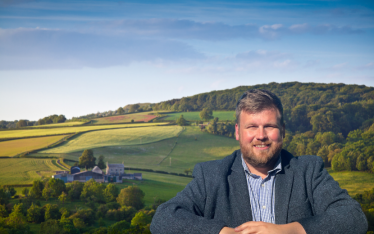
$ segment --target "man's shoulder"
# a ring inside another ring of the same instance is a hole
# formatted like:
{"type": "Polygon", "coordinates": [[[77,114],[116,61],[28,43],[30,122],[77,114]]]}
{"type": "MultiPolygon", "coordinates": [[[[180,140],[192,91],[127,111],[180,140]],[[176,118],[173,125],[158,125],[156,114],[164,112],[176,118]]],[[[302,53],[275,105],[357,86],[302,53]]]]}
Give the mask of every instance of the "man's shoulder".
{"type": "Polygon", "coordinates": [[[297,156],[295,157],[286,151],[284,154],[282,150],[282,165],[286,170],[289,169],[300,172],[307,170],[313,170],[317,167],[319,168],[323,168],[324,164],[322,158],[318,156],[313,155],[309,155],[297,156]]]}

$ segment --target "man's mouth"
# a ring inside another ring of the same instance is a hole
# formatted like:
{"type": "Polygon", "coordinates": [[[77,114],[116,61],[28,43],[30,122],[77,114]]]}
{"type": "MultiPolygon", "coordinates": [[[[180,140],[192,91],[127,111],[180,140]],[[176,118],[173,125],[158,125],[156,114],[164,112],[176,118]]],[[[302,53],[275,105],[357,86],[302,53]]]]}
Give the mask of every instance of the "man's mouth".
{"type": "Polygon", "coordinates": [[[253,146],[256,148],[261,149],[265,149],[269,147],[271,145],[269,144],[258,144],[253,146]]]}

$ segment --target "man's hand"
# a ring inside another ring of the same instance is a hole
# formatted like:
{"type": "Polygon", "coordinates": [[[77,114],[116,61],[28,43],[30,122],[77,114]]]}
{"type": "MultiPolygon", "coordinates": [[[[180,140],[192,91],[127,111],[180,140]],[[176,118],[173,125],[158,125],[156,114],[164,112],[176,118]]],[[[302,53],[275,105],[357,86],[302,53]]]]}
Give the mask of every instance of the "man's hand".
{"type": "Polygon", "coordinates": [[[281,225],[263,222],[257,222],[251,221],[243,224],[239,226],[234,229],[226,227],[225,227],[221,230],[220,234],[306,234],[305,230],[304,229],[301,225],[301,224],[297,222],[281,225]]]}

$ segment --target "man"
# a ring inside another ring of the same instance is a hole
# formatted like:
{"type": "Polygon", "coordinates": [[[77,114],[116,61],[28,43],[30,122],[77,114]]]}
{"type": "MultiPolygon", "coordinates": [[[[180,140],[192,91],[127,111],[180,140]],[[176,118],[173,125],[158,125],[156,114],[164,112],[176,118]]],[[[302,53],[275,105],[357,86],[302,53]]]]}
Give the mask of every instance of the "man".
{"type": "Polygon", "coordinates": [[[366,233],[367,227],[367,222],[359,204],[351,198],[323,168],[323,161],[318,156],[308,156],[294,157],[288,152],[282,149],[282,145],[285,134],[285,127],[283,119],[283,108],[281,102],[277,96],[267,90],[249,90],[243,94],[237,104],[236,113],[237,118],[236,129],[236,138],[240,144],[240,149],[224,159],[197,164],[193,172],[194,178],[182,192],[158,208],[151,224],[151,233],[171,233],[175,234],[184,233],[210,233],[214,234],[239,233],[267,234],[274,233],[280,234],[331,233],[366,233]]]}

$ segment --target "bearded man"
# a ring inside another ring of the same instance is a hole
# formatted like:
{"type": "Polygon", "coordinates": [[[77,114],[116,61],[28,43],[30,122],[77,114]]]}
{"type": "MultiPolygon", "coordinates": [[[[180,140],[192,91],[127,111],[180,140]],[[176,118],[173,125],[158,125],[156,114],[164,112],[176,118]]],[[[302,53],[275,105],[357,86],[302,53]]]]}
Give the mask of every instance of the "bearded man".
{"type": "Polygon", "coordinates": [[[164,234],[197,233],[227,234],[231,233],[274,234],[281,234],[362,233],[366,233],[368,224],[359,204],[349,196],[329,174],[324,168],[322,158],[315,156],[305,156],[295,157],[281,147],[285,136],[285,126],[283,118],[283,109],[280,99],[270,91],[256,89],[245,92],[237,103],[236,114],[236,139],[240,144],[240,149],[221,160],[211,161],[197,164],[193,172],[194,179],[187,185],[185,189],[167,202],[159,206],[151,223],[151,232],[164,234]]]}

